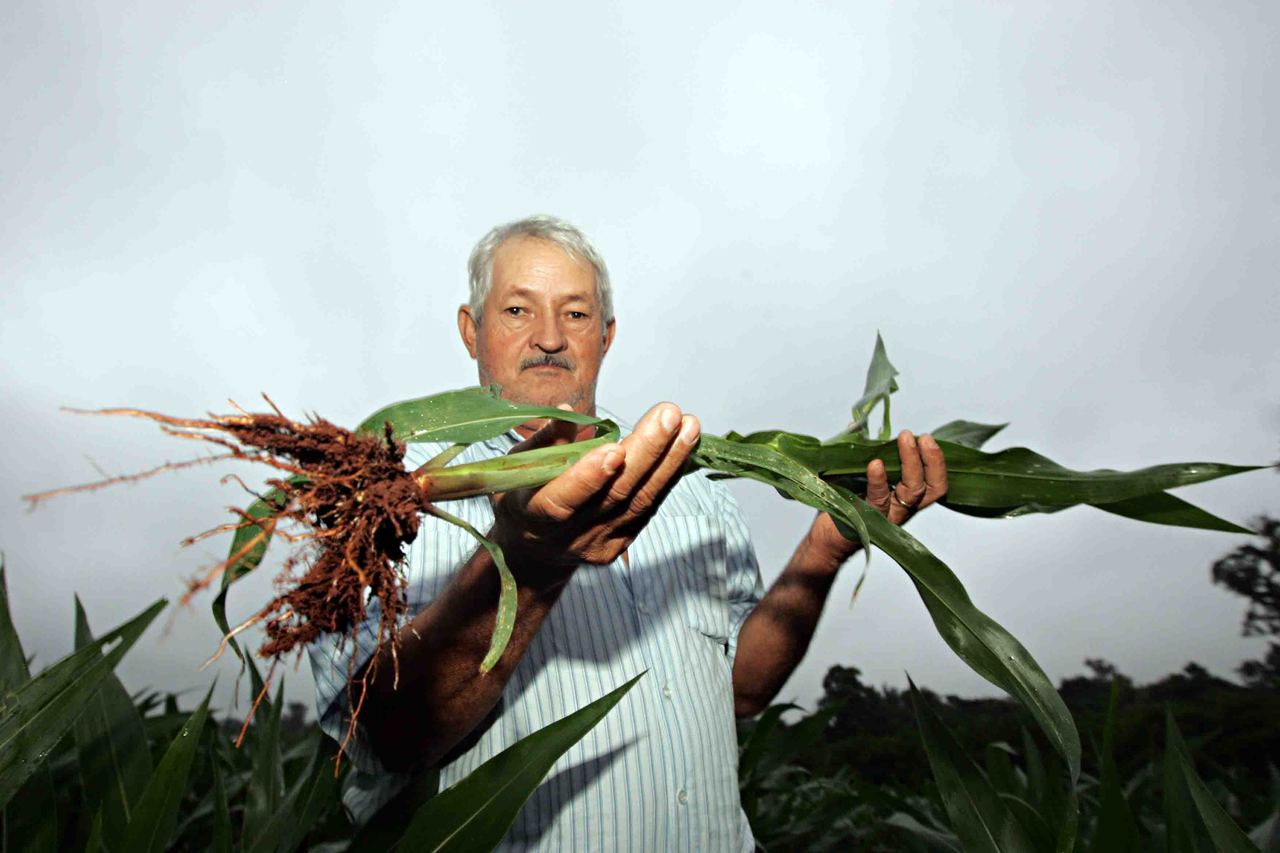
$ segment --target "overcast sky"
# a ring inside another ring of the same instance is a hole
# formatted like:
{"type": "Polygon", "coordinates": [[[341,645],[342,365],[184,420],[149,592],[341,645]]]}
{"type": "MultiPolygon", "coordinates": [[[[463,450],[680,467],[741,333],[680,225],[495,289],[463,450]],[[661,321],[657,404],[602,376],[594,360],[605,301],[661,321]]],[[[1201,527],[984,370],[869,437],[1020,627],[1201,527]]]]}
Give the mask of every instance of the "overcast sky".
{"type": "MultiPolygon", "coordinates": [[[[11,1],[0,29],[0,388],[0,534],[17,628],[45,665],[71,648],[73,592],[100,631],[128,617],[225,552],[222,542],[181,549],[178,540],[219,522],[242,495],[207,468],[24,510],[21,494],[186,457],[192,448],[141,422],[71,417],[58,407],[128,405],[192,416],[267,392],[285,409],[352,425],[383,404],[476,381],[454,327],[470,246],[492,225],[538,211],[570,218],[599,244],[615,281],[619,335],[602,372],[600,402],[632,420],[660,398],[700,415],[708,432],[781,428],[827,436],[845,424],[879,328],[901,373],[896,426],[924,430],[954,418],[1013,422],[993,446],[1028,445],[1071,467],[1136,467],[1170,461],[1272,462],[1280,453],[1279,290],[1280,5],[1271,2],[679,4],[346,4],[79,3],[11,1]]],[[[956,570],[978,605],[1021,639],[1054,680],[1081,672],[1084,657],[1105,657],[1141,681],[1199,662],[1223,677],[1266,645],[1238,637],[1244,602],[1209,583],[1209,564],[1247,538],[1147,526],[1083,508],[1049,517],[987,522],[933,509],[910,529],[956,570]]],[[[880,554],[856,607],[848,607],[854,572],[840,579],[808,656],[780,697],[812,703],[831,664],[857,665],[870,683],[905,686],[905,673],[940,692],[992,694],[941,642],[904,573],[880,554]]],[[[128,687],[203,687],[211,675],[195,671],[219,639],[203,597],[161,638],[157,626],[120,666],[128,687]]],[[[771,582],[811,517],[761,485],[735,483],[771,582]]],[[[1181,491],[1181,495],[1237,522],[1280,509],[1280,476],[1264,471],[1181,491]]],[[[232,592],[232,623],[257,609],[272,590],[267,571],[232,592]]],[[[306,664],[288,678],[290,695],[311,702],[306,664]]]]}

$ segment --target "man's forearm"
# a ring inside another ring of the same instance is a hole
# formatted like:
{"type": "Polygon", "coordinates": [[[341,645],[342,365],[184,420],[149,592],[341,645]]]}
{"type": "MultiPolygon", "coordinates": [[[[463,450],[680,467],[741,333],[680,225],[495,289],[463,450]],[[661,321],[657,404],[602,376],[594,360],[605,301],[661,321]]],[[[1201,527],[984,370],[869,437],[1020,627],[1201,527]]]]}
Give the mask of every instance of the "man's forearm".
{"type": "Polygon", "coordinates": [[[732,675],[736,716],[751,716],[763,710],[775,696],[805,654],[833,582],[840,567],[850,552],[849,548],[836,549],[815,535],[820,518],[799,545],[782,573],[746,620],[740,632],[732,675]]]}
{"type": "MultiPolygon", "coordinates": [[[[510,551],[507,558],[519,578],[517,619],[506,651],[490,673],[479,675],[479,665],[488,650],[496,617],[499,590],[498,573],[487,551],[479,548],[438,596],[400,631],[394,659],[390,641],[384,643],[365,670],[372,671],[361,717],[375,750],[389,769],[405,770],[419,763],[435,764],[480,724],[497,703],[511,675],[573,571],[559,568],[548,581],[529,583],[526,578],[546,575],[545,570],[531,571],[510,551]]],[[[355,677],[357,697],[363,672],[355,677]]]]}

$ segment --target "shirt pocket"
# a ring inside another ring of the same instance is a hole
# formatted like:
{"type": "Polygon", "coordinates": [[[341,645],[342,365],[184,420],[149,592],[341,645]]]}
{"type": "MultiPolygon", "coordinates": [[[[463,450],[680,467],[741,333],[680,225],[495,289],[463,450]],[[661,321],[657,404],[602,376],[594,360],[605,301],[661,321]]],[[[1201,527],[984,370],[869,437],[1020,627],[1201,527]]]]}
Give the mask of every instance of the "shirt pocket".
{"type": "Polygon", "coordinates": [[[678,601],[675,609],[690,628],[721,643],[727,642],[729,630],[729,613],[727,595],[726,542],[722,524],[714,517],[702,515],[670,516],[660,514],[651,519],[645,530],[664,576],[663,585],[678,601]]]}

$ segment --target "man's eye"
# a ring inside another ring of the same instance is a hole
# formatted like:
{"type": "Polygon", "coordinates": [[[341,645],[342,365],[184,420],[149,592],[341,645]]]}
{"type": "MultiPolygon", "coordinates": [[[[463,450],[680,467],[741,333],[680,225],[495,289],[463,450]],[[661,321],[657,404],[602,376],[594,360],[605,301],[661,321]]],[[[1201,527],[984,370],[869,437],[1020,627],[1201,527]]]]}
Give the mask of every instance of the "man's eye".
{"type": "Polygon", "coordinates": [[[520,307],[516,306],[512,306],[505,309],[503,311],[511,316],[519,316],[524,313],[524,309],[520,307]]]}
{"type": "Polygon", "coordinates": [[[571,319],[579,320],[587,318],[588,315],[584,312],[578,311],[572,311],[568,313],[571,319]]]}

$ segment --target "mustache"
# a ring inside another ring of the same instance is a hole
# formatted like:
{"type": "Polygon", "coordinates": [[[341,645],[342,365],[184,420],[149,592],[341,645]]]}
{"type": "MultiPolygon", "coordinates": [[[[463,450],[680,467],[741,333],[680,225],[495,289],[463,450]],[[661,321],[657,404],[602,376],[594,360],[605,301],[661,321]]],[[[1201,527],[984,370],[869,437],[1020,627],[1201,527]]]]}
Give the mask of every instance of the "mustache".
{"type": "Polygon", "coordinates": [[[552,366],[570,370],[574,368],[573,364],[568,358],[549,353],[538,357],[522,360],[520,364],[520,370],[542,366],[552,366]]]}

